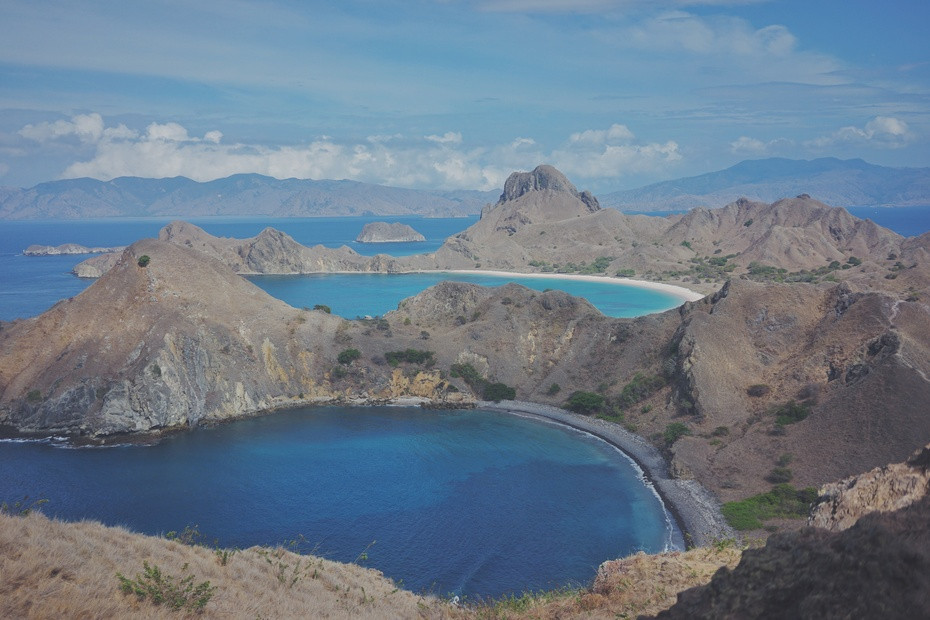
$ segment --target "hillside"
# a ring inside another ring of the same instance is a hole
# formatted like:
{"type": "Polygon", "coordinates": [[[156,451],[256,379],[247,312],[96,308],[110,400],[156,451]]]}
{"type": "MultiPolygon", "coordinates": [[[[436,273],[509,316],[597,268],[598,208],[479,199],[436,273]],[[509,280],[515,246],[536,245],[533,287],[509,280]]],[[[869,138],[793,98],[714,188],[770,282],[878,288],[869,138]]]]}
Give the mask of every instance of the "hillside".
{"type": "Polygon", "coordinates": [[[763,202],[772,202],[784,197],[806,193],[825,203],[846,206],[902,206],[930,204],[930,168],[892,168],[870,164],[859,159],[845,160],[826,158],[811,160],[770,159],[744,161],[726,169],[696,176],[660,182],[639,188],[606,194],[600,199],[604,205],[626,211],[686,210],[698,206],[719,207],[744,197],[763,202]]]}
{"type": "Polygon", "coordinates": [[[122,177],[107,181],[85,178],[46,182],[27,189],[0,188],[0,219],[10,219],[169,216],[201,217],[222,215],[289,217],[383,215],[414,215],[456,217],[477,214],[486,202],[493,199],[494,193],[474,191],[425,191],[390,187],[343,180],[277,179],[256,174],[242,174],[207,182],[197,182],[184,177],[160,179],[122,177]]]}

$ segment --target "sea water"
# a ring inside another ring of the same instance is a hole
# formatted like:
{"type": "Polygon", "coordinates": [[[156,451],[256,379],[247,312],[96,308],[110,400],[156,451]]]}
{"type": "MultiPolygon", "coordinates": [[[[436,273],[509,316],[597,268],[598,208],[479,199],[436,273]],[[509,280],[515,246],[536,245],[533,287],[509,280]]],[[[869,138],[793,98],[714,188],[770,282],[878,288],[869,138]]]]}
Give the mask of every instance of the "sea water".
{"type": "Polygon", "coordinates": [[[67,449],[47,442],[0,442],[0,497],[8,501],[24,497],[49,499],[42,511],[67,520],[89,518],[153,535],[195,526],[208,544],[242,548],[299,541],[301,550],[348,563],[366,554],[364,565],[376,568],[413,591],[480,597],[590,583],[600,562],[639,551],[658,552],[681,540],[659,500],[632,463],[605,442],[563,427],[491,411],[437,411],[396,407],[356,408],[329,407],[288,411],[171,436],[154,445],[67,449]]]}

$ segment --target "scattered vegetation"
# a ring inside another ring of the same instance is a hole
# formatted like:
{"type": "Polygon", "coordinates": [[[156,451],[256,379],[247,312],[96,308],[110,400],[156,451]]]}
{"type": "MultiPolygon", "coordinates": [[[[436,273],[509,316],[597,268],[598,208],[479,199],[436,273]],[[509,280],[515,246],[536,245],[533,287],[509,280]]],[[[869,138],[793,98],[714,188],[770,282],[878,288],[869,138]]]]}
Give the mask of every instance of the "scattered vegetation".
{"type": "Polygon", "coordinates": [[[0,502],[0,514],[15,516],[26,516],[34,510],[41,508],[44,504],[48,503],[48,499],[42,499],[30,501],[28,495],[19,500],[10,503],[5,501],[0,502]]]}
{"type": "MultiPolygon", "coordinates": [[[[125,594],[133,594],[140,600],[148,600],[157,605],[163,605],[175,611],[186,610],[201,613],[217,589],[207,580],[195,585],[193,574],[182,578],[164,574],[157,565],[143,561],[143,572],[136,575],[135,579],[130,579],[117,572],[116,576],[119,581],[119,588],[125,594]]],[[[188,571],[188,564],[184,564],[182,571],[188,571]]]]}
{"type": "Polygon", "coordinates": [[[765,396],[770,393],[771,389],[769,385],[763,384],[753,384],[748,387],[746,391],[748,396],[753,397],[761,397],[765,396]]]}
{"type": "Polygon", "coordinates": [[[433,351],[419,350],[409,348],[403,351],[393,351],[385,353],[385,359],[390,366],[396,367],[401,363],[407,363],[424,365],[429,366],[433,364],[433,351]]]}
{"type": "Polygon", "coordinates": [[[491,382],[486,379],[470,364],[466,363],[463,364],[453,364],[450,369],[450,373],[452,377],[461,377],[471,388],[475,393],[480,395],[482,399],[497,402],[501,400],[512,400],[516,398],[516,389],[499,382],[491,382]]]}
{"type": "Polygon", "coordinates": [[[603,395],[592,392],[578,390],[572,393],[565,402],[565,408],[574,412],[588,415],[600,412],[605,403],[606,399],[603,395]]]}
{"type": "Polygon", "coordinates": [[[151,259],[148,255],[143,255],[138,259],[137,263],[139,267],[144,268],[149,264],[151,259]]]}
{"type": "Polygon", "coordinates": [[[625,385],[615,400],[615,404],[622,409],[631,407],[652,395],[667,384],[665,378],[660,375],[648,375],[638,372],[634,376],[629,383],[625,385]]]}
{"type": "Polygon", "coordinates": [[[28,402],[36,403],[42,400],[41,392],[37,389],[33,389],[27,393],[26,398],[28,402]]]}
{"type": "Polygon", "coordinates": [[[313,310],[320,311],[325,312],[323,313],[331,314],[331,309],[328,305],[322,304],[317,304],[313,306],[313,310]]]}
{"type": "Polygon", "coordinates": [[[810,413],[810,406],[805,403],[798,403],[792,400],[773,408],[769,411],[776,418],[775,422],[777,426],[783,427],[787,425],[802,421],[808,417],[810,413]]]}
{"type": "Polygon", "coordinates": [[[692,435],[691,429],[685,424],[681,422],[672,422],[667,425],[662,436],[666,446],[669,447],[673,445],[677,440],[684,436],[688,436],[692,435]]]}
{"type": "Polygon", "coordinates": [[[812,503],[817,499],[817,490],[811,486],[797,491],[792,485],[784,483],[774,485],[771,491],[753,496],[743,500],[725,503],[722,507],[722,513],[732,527],[743,531],[763,528],[763,521],[776,518],[801,519],[807,517],[812,503]]]}
{"type": "Polygon", "coordinates": [[[337,359],[338,363],[345,365],[349,365],[356,360],[360,358],[361,354],[359,350],[354,348],[349,348],[342,351],[338,354],[337,359]]]}

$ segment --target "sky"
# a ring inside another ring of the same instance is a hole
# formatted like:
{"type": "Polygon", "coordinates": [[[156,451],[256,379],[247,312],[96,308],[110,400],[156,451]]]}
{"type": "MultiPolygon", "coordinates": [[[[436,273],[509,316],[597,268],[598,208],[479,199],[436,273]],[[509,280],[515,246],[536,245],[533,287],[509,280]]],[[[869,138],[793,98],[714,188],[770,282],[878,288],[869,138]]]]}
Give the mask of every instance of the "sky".
{"type": "Polygon", "coordinates": [[[188,177],[202,182],[239,173],[258,173],[280,178],[345,179],[420,189],[498,189],[510,173],[548,163],[560,168],[577,186],[601,193],[722,169],[745,159],[839,157],[890,166],[930,167],[930,0],[335,0],[147,0],[0,0],[0,186],[26,187],[60,178],[188,177]]]}

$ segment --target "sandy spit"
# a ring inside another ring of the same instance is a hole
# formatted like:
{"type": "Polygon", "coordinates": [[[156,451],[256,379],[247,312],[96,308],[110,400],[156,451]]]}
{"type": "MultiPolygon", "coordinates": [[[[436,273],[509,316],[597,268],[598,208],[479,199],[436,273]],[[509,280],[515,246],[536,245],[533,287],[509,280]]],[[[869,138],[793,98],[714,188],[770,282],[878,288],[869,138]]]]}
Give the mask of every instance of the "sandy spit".
{"type": "Polygon", "coordinates": [[[620,449],[639,465],[653,484],[685,536],[686,542],[697,546],[707,546],[715,540],[739,537],[720,513],[720,503],[713,494],[697,481],[672,478],[669,474],[667,464],[657,449],[643,438],[627,431],[618,425],[607,421],[580,415],[555,407],[521,401],[502,401],[498,403],[484,401],[477,404],[479,408],[492,410],[559,423],[595,435],[620,449]]]}
{"type": "Polygon", "coordinates": [[[529,273],[471,269],[473,270],[432,270],[428,272],[486,275],[504,277],[509,277],[568,280],[603,283],[630,286],[664,292],[672,295],[684,301],[697,301],[707,296],[682,286],[628,278],[621,278],[605,276],[570,274],[536,273],[529,273]]]}

